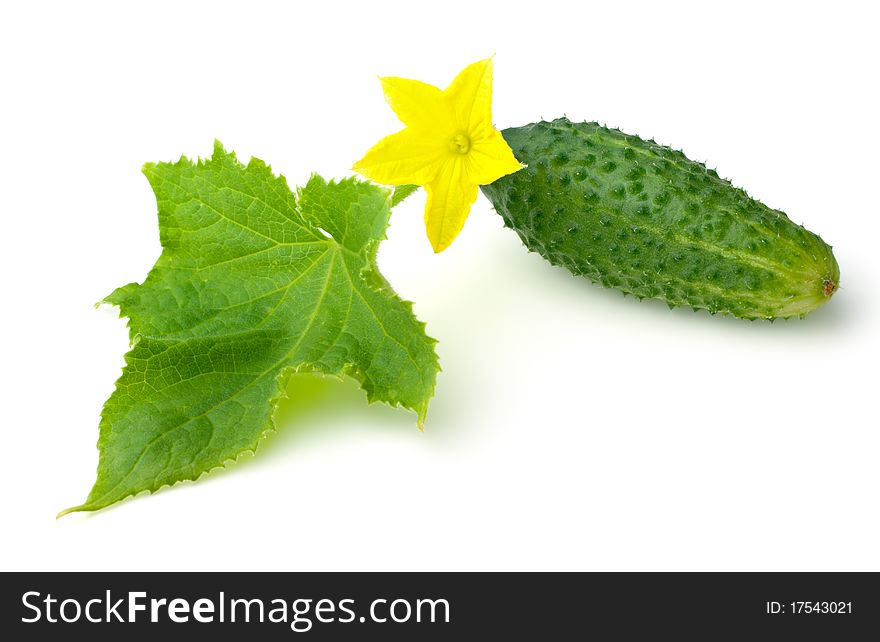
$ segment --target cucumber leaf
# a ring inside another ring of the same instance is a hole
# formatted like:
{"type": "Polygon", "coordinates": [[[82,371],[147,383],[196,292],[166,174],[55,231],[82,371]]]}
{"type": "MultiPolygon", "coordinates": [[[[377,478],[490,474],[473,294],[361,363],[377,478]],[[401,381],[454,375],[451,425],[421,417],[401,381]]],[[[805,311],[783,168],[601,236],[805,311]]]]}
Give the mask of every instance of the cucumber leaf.
{"type": "Polygon", "coordinates": [[[356,378],[370,402],[379,401],[413,410],[422,426],[439,369],[434,344],[408,303],[397,296],[376,267],[376,252],[388,226],[393,192],[353,178],[331,183],[315,175],[296,194],[260,160],[252,159],[246,167],[217,142],[211,160],[148,164],[143,169],[157,197],[162,254],[142,284],[126,284],[105,299],[128,318],[132,346],[115,390],[102,410],[97,479],[85,503],[62,512],[97,510],[138,493],[197,478],[255,448],[273,428],[272,415],[290,374],[303,371],[356,378]]]}

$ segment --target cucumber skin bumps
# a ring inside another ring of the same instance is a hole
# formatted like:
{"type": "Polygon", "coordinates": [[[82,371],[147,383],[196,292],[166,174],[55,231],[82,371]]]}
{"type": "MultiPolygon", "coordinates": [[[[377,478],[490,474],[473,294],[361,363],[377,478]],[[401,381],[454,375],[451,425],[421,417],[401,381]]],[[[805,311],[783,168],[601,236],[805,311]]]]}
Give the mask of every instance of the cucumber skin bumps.
{"type": "Polygon", "coordinates": [[[685,306],[748,319],[771,319],[805,315],[827,302],[839,286],[839,269],[831,248],[820,237],[791,221],[783,212],[766,207],[700,163],[689,160],[681,152],[593,123],[573,123],[564,118],[505,130],[501,133],[525,168],[481,188],[506,223],[519,235],[525,245],[552,263],[600,284],[642,298],[662,299],[671,307],[685,306]]]}

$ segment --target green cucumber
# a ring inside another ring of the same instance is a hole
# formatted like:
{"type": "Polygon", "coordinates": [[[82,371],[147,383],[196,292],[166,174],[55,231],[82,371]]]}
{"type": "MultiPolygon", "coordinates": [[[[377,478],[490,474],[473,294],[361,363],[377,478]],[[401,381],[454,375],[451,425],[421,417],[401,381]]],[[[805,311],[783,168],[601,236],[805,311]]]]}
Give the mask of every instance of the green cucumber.
{"type": "Polygon", "coordinates": [[[565,118],[503,130],[502,134],[518,159],[528,167],[481,188],[508,226],[515,230],[527,247],[551,262],[602,285],[642,298],[662,299],[671,307],[686,306],[748,319],[770,319],[803,316],[826,303],[839,286],[839,269],[831,248],[820,237],[791,221],[783,212],[769,208],[719,177],[716,172],[672,149],[593,123],[573,123],[565,118]]]}

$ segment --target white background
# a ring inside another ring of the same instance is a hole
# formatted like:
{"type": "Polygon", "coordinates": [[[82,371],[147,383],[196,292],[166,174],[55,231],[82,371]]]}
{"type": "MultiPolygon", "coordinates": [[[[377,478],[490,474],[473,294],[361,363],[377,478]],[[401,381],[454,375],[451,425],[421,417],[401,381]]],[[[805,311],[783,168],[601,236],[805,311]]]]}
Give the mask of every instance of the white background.
{"type": "Polygon", "coordinates": [[[0,14],[0,166],[2,227],[2,522],[1,569],[588,569],[880,570],[878,363],[878,243],[878,17],[870,3],[628,3],[470,2],[402,3],[8,3],[0,14]],[[442,255],[433,255],[422,227],[423,192],[396,210],[379,261],[387,277],[438,339],[443,370],[423,435],[408,412],[364,404],[355,385],[321,384],[311,404],[285,410],[281,428],[257,455],[218,474],[93,514],[54,519],[58,510],[83,501],[94,479],[99,412],[120,373],[128,335],[115,310],[91,306],[118,285],[143,279],[160,251],[153,195],[139,168],[144,162],[210,154],[215,136],[244,160],[257,155],[297,185],[313,171],[339,178],[379,138],[400,128],[382,96],[376,75],[413,77],[443,86],[466,64],[495,53],[494,119],[499,128],[560,116],[596,119],[685,150],[831,242],[842,268],[842,287],[830,304],[805,320],[756,324],[637,301],[590,285],[528,253],[480,196],[459,239],[442,255]]]}

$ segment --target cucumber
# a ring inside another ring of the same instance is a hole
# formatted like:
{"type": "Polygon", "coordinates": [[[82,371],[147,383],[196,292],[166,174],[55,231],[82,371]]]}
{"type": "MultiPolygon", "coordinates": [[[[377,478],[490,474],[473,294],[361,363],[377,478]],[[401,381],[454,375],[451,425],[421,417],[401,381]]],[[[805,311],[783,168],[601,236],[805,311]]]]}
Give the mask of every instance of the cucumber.
{"type": "Polygon", "coordinates": [[[671,307],[685,306],[748,319],[800,318],[826,303],[839,287],[839,269],[831,248],[820,237],[791,221],[783,212],[765,206],[699,163],[690,160],[680,152],[591,122],[573,123],[564,118],[505,130],[501,133],[525,168],[481,188],[509,228],[515,230],[526,246],[552,263],[609,288],[616,288],[639,298],[661,299],[671,307]]]}

